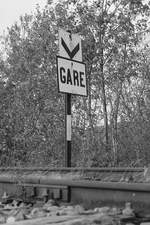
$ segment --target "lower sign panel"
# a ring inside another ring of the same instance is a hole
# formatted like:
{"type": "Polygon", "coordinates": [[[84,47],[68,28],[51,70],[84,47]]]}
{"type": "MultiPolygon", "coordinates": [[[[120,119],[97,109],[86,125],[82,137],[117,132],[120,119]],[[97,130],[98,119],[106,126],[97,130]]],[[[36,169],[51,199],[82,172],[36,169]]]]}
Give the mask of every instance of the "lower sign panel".
{"type": "Polygon", "coordinates": [[[78,95],[87,96],[87,87],[85,69],[85,64],[81,62],[76,62],[78,61],[71,60],[58,56],[57,57],[57,69],[58,83],[58,87],[59,91],[65,93],[69,93],[78,95]]]}

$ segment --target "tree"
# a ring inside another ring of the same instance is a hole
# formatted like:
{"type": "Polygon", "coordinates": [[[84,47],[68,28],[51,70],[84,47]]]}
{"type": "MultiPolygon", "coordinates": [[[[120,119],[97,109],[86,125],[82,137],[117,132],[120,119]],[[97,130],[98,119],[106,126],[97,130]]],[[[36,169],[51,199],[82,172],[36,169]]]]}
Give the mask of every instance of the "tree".
{"type": "MultiPolygon", "coordinates": [[[[132,80],[136,79],[139,75],[138,71],[139,65],[138,66],[139,54],[138,44],[142,39],[142,34],[148,31],[147,23],[149,14],[149,6],[141,1],[104,1],[96,1],[90,5],[88,5],[86,0],[81,3],[75,0],[75,11],[73,15],[77,20],[76,29],[83,37],[84,41],[88,40],[88,35],[90,40],[87,45],[85,41],[85,49],[82,50],[85,52],[84,59],[87,63],[87,67],[92,69],[88,70],[89,92],[89,110],[91,113],[91,102],[93,103],[95,99],[99,95],[99,101],[103,106],[103,113],[105,132],[105,142],[106,152],[110,155],[111,146],[114,153],[114,164],[118,163],[117,155],[118,135],[117,127],[120,115],[121,96],[125,82],[132,85],[132,80]],[[92,88],[95,92],[92,100],[91,100],[92,88]],[[110,140],[110,134],[112,132],[112,137],[110,140]],[[110,133],[109,126],[111,126],[111,131],[110,133]]],[[[94,121],[93,121],[88,124],[94,124],[94,121]]],[[[112,157],[108,158],[110,162],[112,157]]]]}
{"type": "MultiPolygon", "coordinates": [[[[149,5],[140,0],[136,1],[126,0],[119,1],[109,0],[94,1],[89,4],[86,0],[78,1],[59,1],[54,5],[51,0],[41,12],[39,7],[34,15],[27,15],[20,17],[20,23],[14,25],[8,30],[8,34],[5,38],[6,52],[7,57],[2,62],[1,72],[6,79],[6,85],[3,84],[4,92],[11,83],[14,86],[9,89],[13,92],[10,99],[10,90],[7,93],[9,104],[4,104],[4,108],[1,120],[3,121],[1,129],[8,133],[3,138],[7,146],[8,152],[12,152],[9,157],[13,163],[27,162],[37,164],[41,163],[44,164],[63,165],[64,150],[64,96],[58,93],[57,87],[56,66],[56,56],[58,53],[58,28],[62,28],[79,34],[83,40],[82,46],[83,56],[83,60],[86,64],[87,69],[88,91],[88,98],[74,97],[72,102],[73,114],[73,147],[74,165],[96,166],[101,164],[106,165],[118,165],[122,159],[121,152],[126,152],[125,143],[127,139],[121,140],[123,130],[121,125],[129,121],[135,125],[133,117],[138,111],[138,88],[135,84],[138,79],[141,83],[143,79],[142,75],[145,68],[144,58],[141,59],[141,50],[138,45],[142,39],[143,33],[148,31],[147,23],[149,14],[149,5]],[[83,161],[80,156],[84,156],[83,161]],[[5,130],[6,124],[8,128],[5,130]]],[[[126,132],[133,127],[128,125],[126,132]]],[[[140,116],[136,118],[140,122],[140,116]]],[[[5,148],[1,145],[1,149],[5,148]]]]}

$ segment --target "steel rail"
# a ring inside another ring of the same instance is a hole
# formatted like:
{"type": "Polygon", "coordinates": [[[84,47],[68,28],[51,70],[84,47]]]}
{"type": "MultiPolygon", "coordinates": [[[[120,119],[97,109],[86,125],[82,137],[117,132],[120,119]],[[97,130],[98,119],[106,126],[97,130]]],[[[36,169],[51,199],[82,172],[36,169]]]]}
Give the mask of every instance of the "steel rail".
{"type": "MultiPolygon", "coordinates": [[[[119,203],[123,203],[127,201],[133,202],[135,205],[140,207],[140,204],[149,205],[150,207],[150,182],[144,183],[136,181],[137,182],[131,182],[119,181],[111,182],[109,179],[108,182],[104,181],[92,180],[87,180],[82,177],[70,176],[69,177],[67,173],[63,176],[56,176],[56,173],[38,173],[39,169],[37,170],[31,170],[31,171],[27,168],[28,173],[22,173],[25,171],[23,167],[21,171],[16,172],[16,167],[15,170],[1,170],[0,177],[0,191],[2,196],[4,191],[8,191],[8,193],[18,193],[22,194],[23,189],[26,193],[33,192],[38,196],[40,195],[42,196],[46,194],[51,197],[51,195],[63,201],[85,204],[86,205],[98,204],[101,202],[119,203]]],[[[90,172],[110,172],[111,175],[116,172],[124,173],[126,176],[126,172],[133,173],[135,176],[137,172],[141,172],[139,176],[144,176],[143,172],[145,168],[138,168],[136,171],[136,168],[118,168],[93,168],[89,168],[89,170],[85,170],[85,172],[89,171],[90,172]]],[[[80,171],[79,168],[74,168],[73,172],[80,171]]],[[[58,168],[54,168],[54,172],[59,172],[58,168]]],[[[70,167],[68,171],[68,168],[63,171],[71,172],[70,167]]],[[[42,171],[46,171],[45,167],[42,171]]],[[[53,170],[47,170],[51,172],[53,170]]]]}
{"type": "MultiPolygon", "coordinates": [[[[46,176],[40,176],[36,177],[33,175],[26,175],[21,178],[19,184],[25,185],[29,184],[38,186],[38,184],[41,185],[53,185],[77,187],[90,188],[100,189],[98,188],[107,189],[122,190],[126,191],[128,190],[137,191],[141,191],[150,192],[150,183],[136,183],[116,182],[111,182],[91,181],[92,180],[89,181],[80,179],[80,180],[67,179],[61,178],[63,179],[56,179],[46,176]]],[[[17,176],[8,175],[6,176],[0,175],[0,183],[18,183],[18,179],[17,176]]]]}
{"type": "Polygon", "coordinates": [[[88,167],[69,167],[71,168],[63,167],[30,167],[0,167],[0,171],[22,171],[26,172],[31,171],[39,171],[60,172],[75,172],[79,171],[84,172],[143,172],[144,170],[144,168],[142,167],[134,167],[136,168],[130,167],[97,167],[99,168],[95,167],[90,168],[88,167]]]}

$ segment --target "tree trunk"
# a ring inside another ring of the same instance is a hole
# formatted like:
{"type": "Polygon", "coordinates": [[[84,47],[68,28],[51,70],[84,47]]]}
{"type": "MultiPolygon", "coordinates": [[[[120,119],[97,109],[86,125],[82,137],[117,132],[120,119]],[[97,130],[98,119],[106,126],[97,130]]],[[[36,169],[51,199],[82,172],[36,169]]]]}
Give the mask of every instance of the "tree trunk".
{"type": "Polygon", "coordinates": [[[103,27],[102,29],[103,21],[103,14],[102,17],[100,21],[100,32],[99,36],[100,52],[100,69],[101,81],[102,97],[103,109],[104,117],[104,121],[105,137],[105,147],[107,153],[109,150],[109,142],[108,125],[108,120],[107,105],[106,96],[105,85],[104,68],[104,60],[103,43],[103,27]]]}
{"type": "MultiPolygon", "coordinates": [[[[92,152],[93,141],[93,137],[94,131],[92,115],[92,103],[91,88],[91,76],[92,66],[92,62],[89,70],[89,77],[88,81],[89,85],[88,96],[88,117],[89,123],[88,138],[88,151],[87,156],[88,154],[88,160],[91,160],[93,151],[92,152]]],[[[90,166],[89,164],[88,166],[90,166]]]]}
{"type": "Polygon", "coordinates": [[[121,81],[118,85],[115,102],[114,103],[114,107],[112,115],[111,123],[112,133],[112,141],[113,157],[113,166],[117,166],[118,164],[118,114],[120,101],[120,97],[122,92],[122,83],[121,81]]]}

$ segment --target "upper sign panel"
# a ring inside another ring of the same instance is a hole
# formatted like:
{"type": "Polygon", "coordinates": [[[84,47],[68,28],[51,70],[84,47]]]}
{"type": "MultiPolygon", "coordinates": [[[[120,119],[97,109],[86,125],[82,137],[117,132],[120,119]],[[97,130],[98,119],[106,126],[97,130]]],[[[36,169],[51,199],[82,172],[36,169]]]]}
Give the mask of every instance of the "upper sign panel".
{"type": "Polygon", "coordinates": [[[75,34],[71,34],[70,32],[66,32],[65,30],[61,29],[59,31],[59,55],[66,58],[82,62],[82,55],[81,40],[80,36],[75,34]]]}

